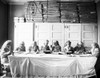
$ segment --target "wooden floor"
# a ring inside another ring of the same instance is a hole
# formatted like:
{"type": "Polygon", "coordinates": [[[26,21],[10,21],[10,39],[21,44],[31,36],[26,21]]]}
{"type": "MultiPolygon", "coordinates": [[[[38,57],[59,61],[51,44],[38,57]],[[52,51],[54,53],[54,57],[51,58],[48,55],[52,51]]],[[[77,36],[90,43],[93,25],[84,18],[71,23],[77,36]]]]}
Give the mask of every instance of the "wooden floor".
{"type": "MultiPolygon", "coordinates": [[[[11,74],[9,72],[6,77],[6,74],[5,74],[1,76],[0,77],[1,78],[12,78],[11,74]]],[[[90,78],[100,78],[100,72],[97,72],[97,76],[89,77],[90,78]]],[[[17,77],[16,76],[16,78],[17,78],[17,77]]],[[[18,78],[19,78],[19,77],[18,76],[18,78]]]]}
{"type": "MultiPolygon", "coordinates": [[[[0,78],[11,78],[13,77],[1,76],[0,78]]],[[[98,77],[94,76],[92,77],[88,77],[91,78],[96,78],[98,77]]],[[[99,76],[98,78],[99,78],[100,78],[99,76]]]]}

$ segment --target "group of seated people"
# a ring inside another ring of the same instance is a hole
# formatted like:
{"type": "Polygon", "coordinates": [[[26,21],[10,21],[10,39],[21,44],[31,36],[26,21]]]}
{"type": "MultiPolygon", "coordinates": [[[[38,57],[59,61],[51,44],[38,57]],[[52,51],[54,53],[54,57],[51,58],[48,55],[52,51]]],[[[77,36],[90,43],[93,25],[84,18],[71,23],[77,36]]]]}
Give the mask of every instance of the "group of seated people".
{"type": "MultiPolygon", "coordinates": [[[[38,46],[36,41],[32,41],[34,42],[29,46],[28,51],[31,52],[41,52],[39,51],[49,52],[54,51],[52,52],[57,52],[61,51],[61,46],[60,46],[58,41],[55,41],[53,46],[51,46],[53,45],[49,46],[49,40],[46,40],[46,41],[43,46],[42,45],[40,49],[39,46],[38,46]]],[[[17,49],[15,50],[20,52],[21,51],[25,52],[23,51],[26,51],[25,43],[23,42],[21,42],[19,46],[20,47],[15,48],[17,49]]]]}
{"type": "MultiPolygon", "coordinates": [[[[39,46],[38,46],[36,41],[35,41],[29,46],[28,51],[30,52],[34,52],[38,53],[41,52],[48,53],[53,52],[57,52],[61,51],[61,46],[60,46],[58,41],[55,41],[53,45],[49,46],[49,40],[46,40],[46,41],[43,46],[42,45],[40,49],[39,46]]],[[[24,51],[22,52],[26,51],[25,43],[23,42],[22,42],[19,47],[16,48],[16,51],[24,51]]]]}
{"type": "MultiPolygon", "coordinates": [[[[97,43],[93,43],[91,46],[91,50],[90,50],[87,52],[85,47],[84,46],[83,42],[76,43],[78,44],[74,47],[71,46],[71,41],[68,40],[65,44],[63,50],[63,52],[60,45],[58,41],[56,41],[53,43],[54,44],[49,46],[49,40],[46,40],[46,41],[43,46],[42,45],[40,49],[39,46],[38,46],[36,41],[35,41],[29,46],[28,51],[32,53],[32,52],[37,54],[42,53],[48,54],[49,52],[49,54],[53,53],[62,52],[62,54],[84,54],[89,53],[97,57],[99,56],[100,49],[98,44],[97,43]]],[[[7,61],[8,60],[8,56],[15,53],[12,51],[11,50],[11,45],[12,41],[11,40],[7,40],[3,45],[1,48],[1,57],[5,60],[3,61],[7,61]]],[[[18,52],[23,52],[21,51],[25,52],[26,50],[25,43],[23,42],[20,43],[22,44],[18,45],[20,46],[16,48],[17,53],[18,52]]]]}
{"type": "MultiPolygon", "coordinates": [[[[74,47],[71,46],[71,41],[68,40],[65,44],[63,50],[63,52],[60,45],[58,41],[56,41],[53,43],[54,44],[49,46],[49,40],[46,40],[46,41],[43,46],[42,45],[40,49],[39,46],[38,46],[36,41],[34,41],[28,49],[29,52],[34,52],[38,54],[39,53],[43,52],[47,54],[49,53],[50,55],[50,53],[61,52],[64,54],[87,54],[88,53],[93,55],[98,56],[100,49],[98,44],[94,42],[95,43],[91,44],[91,50],[87,51],[85,47],[84,48],[84,43],[82,42],[76,43],[78,44],[74,47]]],[[[17,47],[16,51],[26,51],[25,44],[23,41],[18,48],[17,47]]]]}

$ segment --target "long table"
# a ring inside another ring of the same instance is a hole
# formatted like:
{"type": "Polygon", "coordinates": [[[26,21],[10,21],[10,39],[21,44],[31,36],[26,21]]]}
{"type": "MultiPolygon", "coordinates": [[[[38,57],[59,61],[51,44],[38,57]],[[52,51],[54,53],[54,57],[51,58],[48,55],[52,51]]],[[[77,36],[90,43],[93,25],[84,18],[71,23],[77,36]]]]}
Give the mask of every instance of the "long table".
{"type": "Polygon", "coordinates": [[[44,54],[30,54],[24,55],[20,54],[20,55],[13,56],[9,56],[10,68],[12,76],[13,77],[19,76],[21,78],[31,78],[44,77],[42,78],[47,77],[51,77],[49,78],[53,77],[54,78],[56,77],[63,78],[61,77],[66,78],[78,78],[82,77],[86,78],[86,76],[90,76],[95,75],[95,71],[94,66],[96,62],[97,58],[96,57],[88,56],[90,57],[86,56],[73,56],[73,57],[65,55],[60,55],[44,54]]]}

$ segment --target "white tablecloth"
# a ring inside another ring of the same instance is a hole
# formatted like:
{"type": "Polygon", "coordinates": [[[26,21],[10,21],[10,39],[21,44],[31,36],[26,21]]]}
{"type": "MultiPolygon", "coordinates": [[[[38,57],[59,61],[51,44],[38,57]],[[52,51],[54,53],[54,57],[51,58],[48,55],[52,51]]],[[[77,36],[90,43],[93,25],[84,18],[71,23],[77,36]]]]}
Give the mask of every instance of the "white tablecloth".
{"type": "Polygon", "coordinates": [[[71,57],[64,55],[50,55],[52,54],[46,55],[48,54],[44,55],[38,55],[40,54],[36,55],[29,54],[27,55],[23,55],[9,56],[10,67],[12,76],[15,77],[17,75],[18,75],[22,78],[22,77],[24,78],[26,78],[24,77],[29,78],[30,75],[32,78],[37,76],[38,78],[38,76],[41,77],[47,77],[45,76],[54,77],[68,77],[66,78],[73,77],[79,77],[80,75],[82,76],[86,76],[86,75],[90,76],[95,74],[95,71],[94,66],[96,62],[97,58],[95,57],[81,57],[77,56],[75,57],[71,57]]]}

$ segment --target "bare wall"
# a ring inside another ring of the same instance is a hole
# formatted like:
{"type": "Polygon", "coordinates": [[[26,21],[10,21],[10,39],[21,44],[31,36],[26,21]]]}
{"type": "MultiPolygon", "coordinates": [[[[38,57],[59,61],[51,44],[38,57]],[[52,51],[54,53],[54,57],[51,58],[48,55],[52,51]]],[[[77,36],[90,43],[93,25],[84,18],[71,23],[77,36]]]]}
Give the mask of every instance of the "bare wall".
{"type": "Polygon", "coordinates": [[[24,5],[10,5],[9,14],[9,32],[8,30],[9,34],[9,39],[14,40],[14,17],[24,17],[24,5]]]}
{"type": "Polygon", "coordinates": [[[8,8],[9,10],[8,6],[9,8],[8,4],[6,4],[0,1],[0,48],[4,42],[5,41],[8,39],[8,8]]]}
{"type": "Polygon", "coordinates": [[[98,42],[100,46],[100,0],[97,4],[97,13],[98,19],[97,17],[98,21],[98,42]]]}

